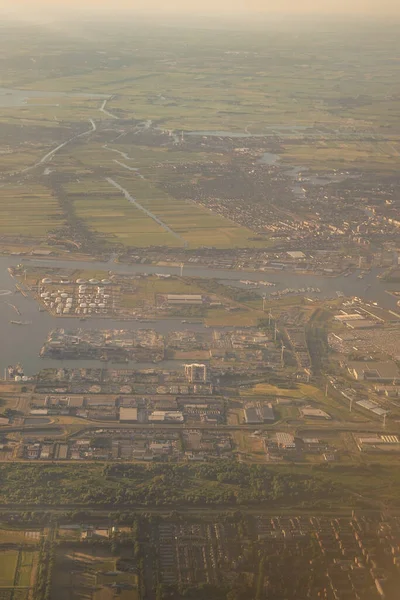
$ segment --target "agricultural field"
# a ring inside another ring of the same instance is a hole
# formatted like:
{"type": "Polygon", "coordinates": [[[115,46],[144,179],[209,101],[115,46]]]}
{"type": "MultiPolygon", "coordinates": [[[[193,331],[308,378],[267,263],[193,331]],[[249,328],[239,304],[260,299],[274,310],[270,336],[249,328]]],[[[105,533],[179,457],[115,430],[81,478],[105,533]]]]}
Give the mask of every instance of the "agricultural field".
{"type": "Polygon", "coordinates": [[[370,169],[384,173],[393,171],[398,164],[400,153],[400,137],[389,141],[380,141],[378,137],[374,142],[361,140],[355,141],[342,141],[326,140],[309,143],[304,142],[296,145],[283,144],[281,158],[283,163],[303,165],[312,171],[320,171],[327,168],[347,171],[354,170],[359,171],[370,169]]]}
{"type": "Polygon", "coordinates": [[[268,230],[269,215],[255,229],[246,209],[247,200],[268,206],[273,214],[287,192],[279,176],[257,180],[253,166],[265,151],[279,154],[281,170],[291,165],[316,170],[353,170],[387,175],[396,172],[400,150],[398,65],[396,61],[396,32],[390,28],[369,37],[368,32],[333,31],[327,36],[323,31],[302,29],[279,31],[258,28],[235,30],[179,29],[179,35],[165,27],[128,27],[121,23],[105,36],[99,24],[89,26],[79,44],[49,30],[19,28],[18,35],[6,30],[0,41],[0,53],[5,57],[1,83],[8,90],[0,95],[1,167],[2,173],[0,234],[4,251],[19,251],[17,235],[43,244],[49,231],[54,230],[70,251],[98,255],[108,251],[148,246],[237,248],[270,247],[274,242],[268,230]],[[133,200],[105,178],[114,180],[133,200]]]}
{"type": "MultiPolygon", "coordinates": [[[[390,67],[385,72],[375,58],[376,47],[386,46],[388,57],[393,53],[389,32],[386,39],[375,31],[357,64],[347,63],[345,80],[343,63],[358,43],[357,35],[342,34],[338,53],[338,36],[315,32],[298,32],[295,37],[290,30],[280,32],[279,36],[260,30],[237,32],[226,31],[217,38],[211,30],[181,31],[178,40],[164,30],[151,38],[151,50],[147,45],[150,31],[146,29],[126,32],[120,38],[119,50],[112,69],[103,69],[107,57],[96,56],[90,42],[86,42],[86,61],[71,73],[67,67],[49,80],[43,75],[21,83],[26,88],[35,90],[94,93],[105,93],[113,96],[107,109],[123,118],[152,119],[171,129],[186,129],[243,130],[247,126],[252,133],[266,128],[288,126],[300,127],[315,126],[336,128],[345,123],[356,129],[363,129],[365,123],[379,127],[383,113],[392,123],[398,116],[398,107],[391,97],[398,90],[390,67]],[[166,40],[169,48],[169,56],[162,58],[166,40]],[[386,93],[384,105],[380,102],[382,92],[386,93]],[[132,42],[137,51],[132,52],[132,42]]],[[[16,75],[6,70],[5,78],[9,86],[16,81],[16,75]]]]}
{"type": "Polygon", "coordinates": [[[8,544],[31,545],[36,545],[40,539],[41,533],[40,531],[34,530],[30,531],[30,530],[25,531],[21,530],[14,530],[0,529],[0,544],[8,544]]]}
{"type": "Polygon", "coordinates": [[[117,243],[136,247],[155,246],[183,246],[194,248],[201,246],[229,247],[255,245],[248,239],[252,236],[250,231],[188,200],[175,199],[150,182],[132,174],[129,178],[118,176],[114,181],[131,195],[131,200],[125,196],[123,192],[105,179],[85,178],[77,182],[65,184],[64,189],[74,206],[76,216],[83,221],[92,232],[101,236],[108,244],[117,243]]]}
{"type": "Polygon", "coordinates": [[[2,211],[2,215],[0,221],[0,235],[6,237],[22,237],[31,238],[36,240],[45,238],[48,232],[62,225],[63,219],[60,208],[57,201],[45,187],[37,185],[31,185],[27,186],[6,186],[0,187],[0,203],[2,211]]]}
{"type": "Polygon", "coordinates": [[[10,588],[10,593],[13,592],[19,598],[26,598],[28,593],[29,588],[33,587],[36,565],[37,565],[38,553],[31,550],[0,550],[0,599],[3,600],[1,593],[5,592],[2,588],[10,588]]]}

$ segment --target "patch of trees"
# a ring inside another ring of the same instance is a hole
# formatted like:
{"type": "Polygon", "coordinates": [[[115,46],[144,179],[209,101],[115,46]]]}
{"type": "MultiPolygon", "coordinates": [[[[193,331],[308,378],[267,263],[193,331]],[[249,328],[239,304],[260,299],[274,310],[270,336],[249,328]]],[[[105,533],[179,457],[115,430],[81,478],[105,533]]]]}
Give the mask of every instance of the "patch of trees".
{"type": "Polygon", "coordinates": [[[134,464],[90,465],[79,465],[79,469],[68,465],[24,465],[12,464],[0,466],[0,502],[6,503],[25,504],[69,506],[124,506],[137,504],[142,506],[195,505],[238,505],[300,501],[311,506],[322,498],[342,498],[341,488],[321,477],[302,474],[295,471],[280,471],[265,465],[250,465],[230,460],[199,464],[172,464],[156,463],[149,465],[134,464]]]}

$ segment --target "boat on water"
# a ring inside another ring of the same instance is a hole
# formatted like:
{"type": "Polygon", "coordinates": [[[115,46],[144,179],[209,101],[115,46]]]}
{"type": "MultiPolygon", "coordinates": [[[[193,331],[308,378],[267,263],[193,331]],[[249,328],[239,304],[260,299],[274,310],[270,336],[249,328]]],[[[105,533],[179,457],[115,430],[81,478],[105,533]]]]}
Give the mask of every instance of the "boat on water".
{"type": "Polygon", "coordinates": [[[33,323],[30,321],[10,321],[11,324],[20,325],[29,325],[33,323]]]}

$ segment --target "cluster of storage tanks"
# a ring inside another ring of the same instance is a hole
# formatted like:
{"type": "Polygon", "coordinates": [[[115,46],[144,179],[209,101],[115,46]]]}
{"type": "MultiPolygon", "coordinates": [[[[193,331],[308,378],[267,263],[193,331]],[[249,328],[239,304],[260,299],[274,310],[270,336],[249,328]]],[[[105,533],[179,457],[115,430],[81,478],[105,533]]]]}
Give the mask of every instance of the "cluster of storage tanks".
{"type": "MultiPolygon", "coordinates": [[[[107,314],[112,306],[112,295],[107,292],[107,288],[112,282],[106,279],[101,280],[91,279],[87,281],[79,278],[75,283],[79,286],[75,289],[73,295],[65,290],[59,289],[56,291],[49,291],[42,287],[40,296],[44,304],[58,315],[68,315],[73,314],[77,315],[100,314],[107,314]]],[[[42,280],[42,285],[53,284],[52,280],[47,278],[42,280]]],[[[72,282],[61,282],[65,284],[72,282]]]]}

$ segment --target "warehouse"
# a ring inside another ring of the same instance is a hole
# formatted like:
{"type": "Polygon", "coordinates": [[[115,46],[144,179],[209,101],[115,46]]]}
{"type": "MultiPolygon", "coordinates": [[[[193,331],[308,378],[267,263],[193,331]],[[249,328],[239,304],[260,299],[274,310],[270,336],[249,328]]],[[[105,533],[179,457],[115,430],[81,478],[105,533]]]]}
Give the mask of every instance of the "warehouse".
{"type": "Polygon", "coordinates": [[[271,404],[260,406],[249,406],[245,408],[245,422],[248,424],[259,424],[263,423],[272,422],[275,420],[274,412],[271,404]]]}
{"type": "Polygon", "coordinates": [[[148,418],[149,422],[173,423],[182,423],[184,420],[183,413],[180,411],[155,411],[150,414],[148,418]]]}
{"type": "Polygon", "coordinates": [[[293,435],[285,432],[280,432],[276,433],[276,441],[279,448],[286,449],[295,449],[296,447],[295,441],[293,435]]]}
{"type": "Polygon", "coordinates": [[[169,305],[201,305],[203,302],[203,296],[199,294],[166,294],[166,300],[169,305]]]}
{"type": "Polygon", "coordinates": [[[306,406],[300,410],[301,414],[304,418],[324,419],[328,420],[332,417],[326,412],[320,409],[315,408],[308,406],[306,406]]]}
{"type": "Polygon", "coordinates": [[[348,363],[348,369],[351,375],[357,380],[364,380],[372,382],[392,382],[395,380],[400,378],[399,370],[395,362],[391,361],[353,361],[348,363]]]}
{"type": "Polygon", "coordinates": [[[134,407],[135,408],[129,407],[121,407],[120,409],[119,420],[122,422],[137,422],[138,420],[138,409],[134,407]]]}

